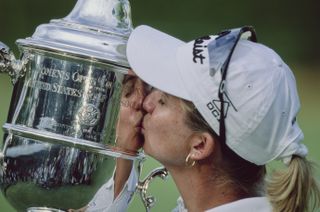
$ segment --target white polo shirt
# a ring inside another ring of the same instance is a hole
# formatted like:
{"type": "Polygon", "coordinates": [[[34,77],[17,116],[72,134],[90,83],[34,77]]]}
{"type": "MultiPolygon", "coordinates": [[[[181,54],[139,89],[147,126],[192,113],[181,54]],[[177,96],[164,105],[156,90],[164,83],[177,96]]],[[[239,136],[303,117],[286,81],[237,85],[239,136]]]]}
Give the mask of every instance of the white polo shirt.
{"type": "Polygon", "coordinates": [[[114,182],[113,178],[112,178],[103,185],[97,192],[93,198],[89,203],[87,206],[86,212],[123,212],[127,211],[127,209],[136,189],[136,185],[138,181],[138,176],[136,172],[133,168],[127,181],[122,190],[116,199],[114,201],[114,182]]]}
{"type": "MultiPolygon", "coordinates": [[[[114,182],[112,178],[102,186],[88,205],[86,212],[126,212],[133,195],[134,195],[136,184],[138,182],[138,178],[137,174],[133,168],[131,173],[123,189],[119,195],[114,201],[114,190],[114,182]]],[[[207,212],[272,212],[272,207],[267,198],[265,197],[255,197],[251,198],[247,198],[236,201],[213,208],[206,211],[207,212]]],[[[184,205],[183,201],[180,196],[177,201],[177,207],[171,211],[174,212],[188,212],[184,205]]]]}
{"type": "MultiPolygon", "coordinates": [[[[236,201],[226,204],[207,210],[205,211],[208,212],[272,212],[272,207],[270,203],[266,197],[253,197],[251,198],[247,198],[236,201]]],[[[171,212],[187,212],[187,209],[185,209],[182,198],[180,197],[177,202],[178,206],[171,212]]]]}

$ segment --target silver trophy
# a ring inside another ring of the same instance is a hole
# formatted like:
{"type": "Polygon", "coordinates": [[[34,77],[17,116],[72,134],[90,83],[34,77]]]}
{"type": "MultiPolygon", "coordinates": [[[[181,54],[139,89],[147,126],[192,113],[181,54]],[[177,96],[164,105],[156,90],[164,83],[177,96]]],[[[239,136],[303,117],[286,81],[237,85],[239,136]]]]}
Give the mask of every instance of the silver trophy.
{"type": "MultiPolygon", "coordinates": [[[[144,159],[143,153],[131,153],[115,148],[116,126],[118,116],[122,86],[122,81],[129,68],[125,55],[126,43],[132,28],[129,2],[125,0],[78,0],[76,6],[67,17],[38,26],[34,34],[29,38],[16,40],[21,53],[17,61],[7,46],[0,42],[0,71],[10,75],[14,87],[7,122],[3,127],[5,132],[2,152],[0,150],[0,187],[8,202],[18,211],[61,211],[71,208],[80,208],[87,204],[99,188],[112,177],[116,166],[116,158],[121,158],[133,161],[136,170],[140,175],[141,169],[141,163],[144,159]]],[[[136,189],[139,193],[148,212],[154,203],[153,197],[148,196],[146,190],[151,179],[157,176],[164,178],[167,174],[166,169],[160,168],[151,173],[143,182],[139,182],[136,189]]]]}

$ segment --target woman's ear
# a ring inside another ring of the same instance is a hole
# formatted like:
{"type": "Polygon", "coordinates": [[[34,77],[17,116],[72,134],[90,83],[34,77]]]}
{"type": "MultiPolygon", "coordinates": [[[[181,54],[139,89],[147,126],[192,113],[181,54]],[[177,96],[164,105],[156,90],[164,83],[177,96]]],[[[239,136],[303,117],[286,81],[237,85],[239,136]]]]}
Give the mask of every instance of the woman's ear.
{"type": "Polygon", "coordinates": [[[191,137],[191,149],[189,155],[190,153],[190,159],[194,160],[195,161],[204,159],[211,155],[214,150],[215,146],[215,140],[213,136],[209,133],[205,132],[201,133],[197,133],[191,137]]]}

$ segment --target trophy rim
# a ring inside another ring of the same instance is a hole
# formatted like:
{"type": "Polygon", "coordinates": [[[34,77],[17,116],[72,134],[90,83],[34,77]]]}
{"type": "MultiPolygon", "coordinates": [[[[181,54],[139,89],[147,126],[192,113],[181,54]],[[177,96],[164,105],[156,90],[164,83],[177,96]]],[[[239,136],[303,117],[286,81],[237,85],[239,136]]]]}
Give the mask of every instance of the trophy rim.
{"type": "Polygon", "coordinates": [[[67,147],[76,148],[85,150],[89,152],[96,153],[103,155],[110,156],[117,158],[122,158],[130,160],[143,160],[146,156],[142,153],[144,152],[126,150],[115,146],[107,145],[90,141],[83,139],[78,138],[74,138],[42,130],[35,129],[21,125],[5,123],[2,128],[9,134],[16,136],[20,136],[26,138],[33,139],[41,143],[45,143],[65,145],[67,147]]]}
{"type": "Polygon", "coordinates": [[[56,209],[57,208],[42,207],[29,207],[28,209],[27,207],[27,212],[39,211],[40,212],[65,212],[64,210],[56,209]]]}
{"type": "MultiPolygon", "coordinates": [[[[103,54],[95,52],[87,51],[83,49],[80,52],[78,49],[74,48],[74,49],[70,47],[67,49],[60,43],[54,43],[46,41],[39,41],[41,40],[35,41],[29,37],[30,38],[23,39],[19,39],[15,42],[19,45],[18,46],[28,50],[34,50],[52,53],[52,54],[56,54],[61,55],[63,52],[64,56],[67,56],[72,57],[78,59],[85,60],[90,62],[94,62],[102,64],[109,64],[124,68],[129,70],[130,66],[126,58],[118,57],[114,55],[109,55],[107,51],[103,54]]],[[[127,72],[123,72],[123,74],[127,74],[127,72]]]]}

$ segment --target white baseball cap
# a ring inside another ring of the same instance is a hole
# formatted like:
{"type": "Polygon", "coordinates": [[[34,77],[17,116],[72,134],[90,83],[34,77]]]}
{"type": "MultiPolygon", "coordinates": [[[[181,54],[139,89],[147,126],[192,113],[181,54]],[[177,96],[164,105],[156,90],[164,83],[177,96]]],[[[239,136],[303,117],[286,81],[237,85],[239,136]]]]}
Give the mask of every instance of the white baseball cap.
{"type": "Polygon", "coordinates": [[[229,58],[225,57],[224,45],[228,45],[228,38],[223,42],[218,41],[228,32],[213,36],[205,36],[186,43],[169,35],[145,25],[135,28],[129,38],[127,45],[127,56],[130,66],[139,77],[150,85],[170,94],[192,102],[207,122],[218,135],[220,134],[221,99],[218,94],[221,89],[222,74],[221,69],[227,64],[227,72],[224,85],[223,99],[225,135],[226,144],[241,157],[258,165],[263,165],[274,159],[282,159],[286,164],[290,162],[292,155],[307,156],[308,149],[302,144],[303,134],[297,123],[296,118],[300,105],[295,79],[291,70],[274,51],[263,45],[248,40],[242,39],[237,42],[229,58]],[[226,63],[228,58],[230,62],[226,63]]]}

